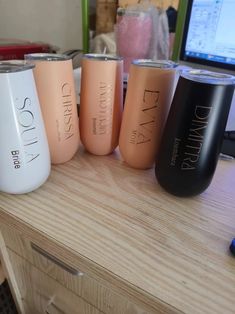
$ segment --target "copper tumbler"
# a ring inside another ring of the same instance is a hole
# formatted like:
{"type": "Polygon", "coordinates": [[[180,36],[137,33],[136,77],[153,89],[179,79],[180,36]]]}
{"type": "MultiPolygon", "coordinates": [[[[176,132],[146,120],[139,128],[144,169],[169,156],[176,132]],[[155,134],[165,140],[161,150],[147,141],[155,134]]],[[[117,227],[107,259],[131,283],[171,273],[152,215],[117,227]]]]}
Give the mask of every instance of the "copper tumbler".
{"type": "Polygon", "coordinates": [[[119,141],[119,146],[121,154],[126,163],[135,168],[142,169],[146,169],[153,166],[158,150],[163,129],[167,116],[172,98],[175,84],[176,72],[176,68],[177,64],[170,61],[158,60],[159,61],[145,60],[134,60],[131,65],[128,83],[125,103],[119,141]]]}
{"type": "Polygon", "coordinates": [[[123,101],[123,62],[121,58],[119,58],[107,55],[93,54],[85,54],[82,62],[81,91],[79,121],[81,140],[87,151],[96,155],[106,155],[112,152],[117,147],[118,143],[121,120],[122,115],[123,101]]]}
{"type": "Polygon", "coordinates": [[[79,143],[79,134],[78,117],[76,99],[75,87],[73,74],[72,61],[68,56],[57,54],[36,54],[31,54],[25,55],[25,59],[35,64],[34,75],[40,103],[47,134],[52,163],[55,164],[63,163],[71,159],[78,149],[79,143]]]}

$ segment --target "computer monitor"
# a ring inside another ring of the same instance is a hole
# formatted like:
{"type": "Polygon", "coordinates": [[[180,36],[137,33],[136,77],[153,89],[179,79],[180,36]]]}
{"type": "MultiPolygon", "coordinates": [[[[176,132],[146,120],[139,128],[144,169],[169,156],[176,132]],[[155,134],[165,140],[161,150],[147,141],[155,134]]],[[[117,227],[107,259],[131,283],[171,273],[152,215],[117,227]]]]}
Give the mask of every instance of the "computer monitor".
{"type": "MultiPolygon", "coordinates": [[[[235,0],[181,0],[179,6],[179,19],[176,31],[176,45],[178,51],[173,51],[176,55],[178,52],[178,61],[181,65],[185,65],[196,68],[204,68],[208,70],[232,74],[235,75],[235,37],[234,33],[235,25],[235,20],[234,16],[235,8],[235,0]]],[[[235,97],[234,95],[226,130],[235,130],[235,97]]]]}

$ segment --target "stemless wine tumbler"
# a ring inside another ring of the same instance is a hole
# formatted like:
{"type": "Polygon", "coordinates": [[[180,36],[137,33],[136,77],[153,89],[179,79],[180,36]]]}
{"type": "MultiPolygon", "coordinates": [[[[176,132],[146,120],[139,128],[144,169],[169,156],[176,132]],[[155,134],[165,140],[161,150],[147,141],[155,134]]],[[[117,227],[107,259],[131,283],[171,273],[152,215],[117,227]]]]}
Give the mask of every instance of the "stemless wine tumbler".
{"type": "Polygon", "coordinates": [[[135,59],[144,59],[148,57],[149,52],[152,38],[153,34],[153,25],[152,18],[151,14],[147,11],[146,12],[135,10],[120,8],[117,11],[116,37],[117,45],[117,52],[119,56],[123,57],[124,63],[124,72],[129,74],[129,69],[132,61],[135,59]]]}
{"type": "Polygon", "coordinates": [[[78,117],[76,99],[75,86],[73,74],[72,61],[68,56],[57,54],[34,53],[32,54],[25,55],[25,59],[35,64],[34,75],[41,107],[47,134],[52,163],[55,164],[63,163],[71,159],[78,150],[79,142],[79,134],[78,117]]]}
{"type": "Polygon", "coordinates": [[[88,54],[83,57],[82,64],[81,89],[79,120],[80,134],[82,142],[87,151],[96,155],[106,155],[112,152],[118,144],[123,104],[123,63],[122,59],[108,55],[92,54],[88,54]]]}
{"type": "Polygon", "coordinates": [[[216,167],[222,144],[223,136],[234,91],[235,81],[235,77],[229,75],[200,70],[190,70],[182,73],[179,79],[163,135],[156,164],[156,176],[159,184],[169,192],[178,196],[191,196],[199,194],[205,190],[209,185],[213,177],[216,167]]]}
{"type": "Polygon", "coordinates": [[[176,75],[176,64],[170,61],[135,60],[131,65],[124,109],[119,140],[119,148],[122,156],[126,163],[135,168],[146,169],[153,166],[158,150],[163,129],[171,103],[176,75]]]}
{"type": "Polygon", "coordinates": [[[0,62],[0,93],[1,97],[0,134],[0,191],[15,194],[27,193],[36,189],[45,182],[49,175],[50,171],[50,158],[48,145],[42,117],[32,70],[35,65],[27,64],[23,61],[12,61],[6,62],[0,62]]]}

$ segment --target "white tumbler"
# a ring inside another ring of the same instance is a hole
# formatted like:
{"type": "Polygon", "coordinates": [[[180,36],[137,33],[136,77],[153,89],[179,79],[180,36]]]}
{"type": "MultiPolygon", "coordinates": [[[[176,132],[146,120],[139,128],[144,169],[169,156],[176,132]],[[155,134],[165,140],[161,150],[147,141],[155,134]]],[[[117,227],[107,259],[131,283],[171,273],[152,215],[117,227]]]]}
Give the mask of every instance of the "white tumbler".
{"type": "Polygon", "coordinates": [[[36,89],[32,70],[34,66],[23,61],[4,61],[0,63],[0,102],[1,106],[0,125],[0,191],[15,194],[27,193],[36,189],[44,183],[50,174],[50,158],[48,144],[36,89]]]}

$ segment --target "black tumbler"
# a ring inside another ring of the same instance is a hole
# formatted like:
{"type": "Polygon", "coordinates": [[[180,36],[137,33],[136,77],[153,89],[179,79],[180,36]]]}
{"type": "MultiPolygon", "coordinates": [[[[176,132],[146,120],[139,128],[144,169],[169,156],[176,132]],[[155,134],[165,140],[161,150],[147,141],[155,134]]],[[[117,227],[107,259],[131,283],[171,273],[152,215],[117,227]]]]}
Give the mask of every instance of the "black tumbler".
{"type": "Polygon", "coordinates": [[[165,190],[174,195],[183,197],[196,195],[201,193],[209,186],[215,171],[222,144],[223,136],[230,108],[235,86],[235,77],[229,75],[200,70],[191,70],[183,71],[179,79],[166,124],[163,133],[155,169],[156,177],[159,183],[165,190]]]}

